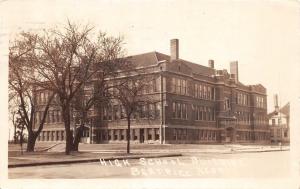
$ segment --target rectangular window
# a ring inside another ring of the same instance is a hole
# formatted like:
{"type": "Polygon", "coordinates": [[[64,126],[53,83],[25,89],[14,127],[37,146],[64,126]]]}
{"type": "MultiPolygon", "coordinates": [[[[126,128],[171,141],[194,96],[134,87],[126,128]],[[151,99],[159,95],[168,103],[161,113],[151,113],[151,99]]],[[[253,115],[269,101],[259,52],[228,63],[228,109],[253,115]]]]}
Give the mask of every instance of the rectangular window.
{"type": "Polygon", "coordinates": [[[57,113],[58,119],[57,117],[58,122],[62,122],[63,119],[62,118],[61,111],[57,111],[57,113]]]}
{"type": "Polygon", "coordinates": [[[118,140],[118,130],[114,130],[114,140],[118,140]]]}
{"type": "Polygon", "coordinates": [[[207,107],[207,109],[208,119],[206,120],[211,121],[211,116],[212,118],[211,113],[210,107],[207,107]]]}
{"type": "Polygon", "coordinates": [[[199,120],[199,106],[193,105],[194,109],[195,120],[199,120]]]}
{"type": "Polygon", "coordinates": [[[139,118],[144,118],[143,106],[141,105],[140,105],[136,108],[138,108],[139,118]]]}
{"type": "Polygon", "coordinates": [[[103,110],[103,120],[107,120],[107,109],[106,106],[103,110]]]}
{"type": "Polygon", "coordinates": [[[203,107],[203,120],[207,121],[205,120],[207,120],[206,117],[207,119],[206,114],[206,107],[203,107]]]}
{"type": "Polygon", "coordinates": [[[207,87],[205,86],[203,86],[203,98],[206,99],[207,97],[207,87]]]}
{"type": "Polygon", "coordinates": [[[148,136],[148,140],[152,140],[152,129],[147,129],[148,136]]]}
{"type": "Polygon", "coordinates": [[[40,94],[40,102],[41,104],[44,103],[44,93],[42,91],[40,94]]]}
{"type": "Polygon", "coordinates": [[[39,93],[36,93],[35,99],[36,98],[35,100],[36,104],[40,104],[40,98],[39,93]]]}
{"type": "Polygon", "coordinates": [[[199,90],[198,89],[199,94],[199,98],[203,98],[203,92],[202,88],[203,90],[201,83],[199,86],[198,84],[199,90]]]}
{"type": "Polygon", "coordinates": [[[282,123],[282,122],[281,118],[278,118],[278,125],[281,125],[282,123]]]}
{"type": "Polygon", "coordinates": [[[276,120],[274,119],[272,119],[272,125],[275,126],[276,122],[276,120]]]}
{"type": "Polygon", "coordinates": [[[194,84],[194,97],[198,98],[198,94],[199,96],[198,91],[198,85],[196,84],[194,84]]]}
{"type": "Polygon", "coordinates": [[[158,128],[156,128],[154,129],[155,135],[155,140],[159,140],[159,137],[160,133],[158,128]]]}
{"type": "Polygon", "coordinates": [[[123,129],[119,131],[122,133],[121,134],[120,139],[123,140],[125,139],[125,135],[126,131],[127,130],[123,129]]]}
{"type": "Polygon", "coordinates": [[[175,118],[176,118],[176,104],[174,101],[172,104],[172,117],[175,118]]]}
{"type": "Polygon", "coordinates": [[[150,119],[154,119],[155,117],[155,104],[149,104],[149,117],[150,119]]]}
{"type": "Polygon", "coordinates": [[[186,95],[186,91],[187,93],[186,88],[187,90],[186,85],[186,80],[182,80],[182,87],[181,94],[186,95]]]}
{"type": "Polygon", "coordinates": [[[108,135],[108,140],[112,140],[110,139],[112,138],[110,132],[108,135]]]}
{"type": "Polygon", "coordinates": [[[35,123],[38,124],[39,122],[39,112],[36,112],[35,117],[35,123]]]}
{"type": "Polygon", "coordinates": [[[119,110],[118,105],[114,105],[113,108],[114,112],[113,110],[114,116],[114,120],[118,120],[119,118],[119,113],[118,108],[119,110]]]}
{"type": "Polygon", "coordinates": [[[172,79],[171,83],[172,81],[171,88],[171,92],[176,93],[176,87],[177,89],[176,85],[177,87],[176,83],[176,79],[174,78],[172,78],[172,79]]]}
{"type": "Polygon", "coordinates": [[[120,117],[122,118],[120,119],[125,119],[126,113],[125,115],[125,110],[124,106],[121,105],[120,107],[121,113],[120,117]]]}
{"type": "Polygon", "coordinates": [[[137,140],[138,136],[137,138],[137,134],[138,130],[134,129],[133,132],[134,140],[137,140]]]}
{"type": "Polygon", "coordinates": [[[175,140],[176,142],[177,138],[177,129],[173,129],[173,140],[175,140]]]}
{"type": "Polygon", "coordinates": [[[161,110],[160,103],[158,102],[156,103],[155,104],[155,117],[158,118],[160,117],[160,108],[161,110]]]}
{"type": "Polygon", "coordinates": [[[107,114],[108,120],[112,120],[112,110],[111,106],[108,106],[107,109],[107,114]]]}
{"type": "Polygon", "coordinates": [[[180,79],[176,79],[177,86],[176,91],[177,94],[181,94],[181,83],[180,79]]]}
{"type": "Polygon", "coordinates": [[[157,92],[156,79],[152,80],[152,88],[153,92],[157,92]]]}
{"type": "Polygon", "coordinates": [[[211,87],[208,86],[207,89],[207,99],[209,99],[210,101],[211,97],[211,87]]]}
{"type": "Polygon", "coordinates": [[[198,108],[200,109],[199,112],[199,120],[203,120],[203,107],[201,106],[198,108]]]}
{"type": "Polygon", "coordinates": [[[177,109],[176,107],[177,114],[176,118],[181,118],[181,104],[179,103],[177,103],[177,109]]]}
{"type": "Polygon", "coordinates": [[[182,104],[182,117],[183,119],[187,119],[187,113],[186,108],[186,104],[182,104]]]}
{"type": "Polygon", "coordinates": [[[55,131],[56,139],[57,142],[59,139],[59,131],[55,131]]]}
{"type": "Polygon", "coordinates": [[[57,117],[57,111],[53,111],[53,115],[52,113],[53,117],[53,122],[56,122],[54,123],[58,122],[57,117]]]}
{"type": "Polygon", "coordinates": [[[45,92],[45,97],[44,99],[45,101],[44,100],[45,104],[48,100],[48,92],[45,92]]]}

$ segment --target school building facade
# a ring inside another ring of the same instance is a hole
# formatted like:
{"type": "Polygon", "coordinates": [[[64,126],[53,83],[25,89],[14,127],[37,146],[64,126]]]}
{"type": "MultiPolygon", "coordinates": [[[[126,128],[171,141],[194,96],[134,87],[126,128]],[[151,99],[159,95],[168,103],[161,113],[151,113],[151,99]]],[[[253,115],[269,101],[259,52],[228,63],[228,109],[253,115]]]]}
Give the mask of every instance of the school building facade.
{"type": "MultiPolygon", "coordinates": [[[[267,107],[267,92],[265,87],[260,84],[252,85],[245,85],[239,81],[238,62],[236,61],[230,62],[230,73],[226,70],[218,70],[214,68],[214,61],[209,59],[207,67],[205,66],[187,61],[179,58],[179,39],[172,39],[170,42],[170,55],[166,55],[158,52],[151,52],[128,57],[129,60],[135,64],[137,69],[142,69],[154,78],[150,86],[143,90],[141,95],[151,96],[155,101],[139,108],[139,112],[132,118],[131,123],[130,138],[133,143],[159,143],[163,144],[172,143],[210,143],[214,144],[231,143],[270,143],[270,131],[268,126],[267,107]]],[[[100,109],[92,108],[89,113],[89,123],[87,123],[82,142],[89,143],[119,143],[126,142],[126,136],[127,122],[123,115],[124,113],[122,105],[116,102],[108,106],[99,107],[100,109]]],[[[65,140],[65,135],[63,122],[59,106],[55,105],[55,99],[53,105],[50,107],[45,126],[38,139],[40,141],[61,141],[65,140]]],[[[42,104],[46,101],[47,93],[42,91],[37,91],[37,103],[42,104]]],[[[43,112],[36,112],[36,122],[38,122],[43,112]]],[[[75,118],[72,122],[72,127],[74,130],[77,126],[75,118]]],[[[85,90],[93,92],[93,86],[89,86],[85,90]]]]}

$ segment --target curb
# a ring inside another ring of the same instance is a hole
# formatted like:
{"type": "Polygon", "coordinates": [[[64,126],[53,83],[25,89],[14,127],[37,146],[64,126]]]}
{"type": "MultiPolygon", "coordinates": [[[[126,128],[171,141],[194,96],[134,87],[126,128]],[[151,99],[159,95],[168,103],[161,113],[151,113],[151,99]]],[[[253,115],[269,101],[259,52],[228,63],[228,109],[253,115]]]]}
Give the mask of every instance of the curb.
{"type": "Polygon", "coordinates": [[[271,150],[257,151],[239,151],[225,152],[221,154],[232,154],[247,153],[258,153],[269,152],[284,151],[291,151],[288,149],[284,149],[280,150],[281,149],[277,150],[271,150]]]}
{"type": "Polygon", "coordinates": [[[288,149],[281,149],[283,150],[278,149],[276,150],[270,150],[256,151],[237,151],[233,153],[254,153],[267,152],[282,151],[291,151],[288,149]]]}
{"type": "Polygon", "coordinates": [[[50,165],[68,164],[79,163],[84,163],[97,162],[101,159],[105,161],[113,160],[118,159],[132,159],[147,158],[151,158],[170,157],[175,157],[182,156],[182,154],[178,154],[180,153],[176,154],[169,154],[153,155],[135,156],[128,156],[130,157],[124,156],[109,157],[103,158],[97,158],[83,159],[75,160],[57,161],[41,162],[33,163],[15,164],[8,165],[8,168],[27,167],[35,166],[50,165]]]}

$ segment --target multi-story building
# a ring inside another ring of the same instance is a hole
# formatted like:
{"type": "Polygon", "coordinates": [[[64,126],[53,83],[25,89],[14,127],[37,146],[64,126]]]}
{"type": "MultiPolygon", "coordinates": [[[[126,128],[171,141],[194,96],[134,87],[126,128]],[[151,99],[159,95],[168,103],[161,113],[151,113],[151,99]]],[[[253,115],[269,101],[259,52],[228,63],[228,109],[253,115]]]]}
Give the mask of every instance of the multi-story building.
{"type": "Polygon", "coordinates": [[[269,123],[270,131],[270,137],[271,143],[276,143],[289,144],[290,142],[290,131],[289,122],[290,116],[289,118],[290,110],[290,104],[288,103],[282,107],[280,108],[279,109],[278,100],[278,95],[274,95],[274,98],[275,110],[268,114],[269,123]]]}
{"type": "MultiPolygon", "coordinates": [[[[179,58],[179,43],[178,39],[172,39],[170,47],[171,51],[170,56],[157,52],[151,52],[128,57],[131,62],[136,65],[135,69],[141,69],[154,78],[151,83],[151,87],[147,87],[142,93],[142,95],[150,95],[156,101],[147,105],[143,105],[138,113],[132,120],[132,124],[130,133],[132,142],[143,143],[261,143],[266,143],[270,141],[270,132],[268,128],[266,89],[261,84],[253,85],[244,85],[239,81],[238,62],[236,61],[230,63],[230,73],[226,70],[215,70],[213,60],[208,60],[208,66],[199,65],[179,58]]],[[[90,114],[91,120],[84,135],[83,141],[94,143],[126,142],[126,135],[127,123],[123,115],[123,108],[119,103],[114,103],[109,106],[101,107],[99,112],[94,110],[90,114]]],[[[59,109],[54,106],[49,111],[48,122],[45,127],[39,138],[40,141],[51,140],[64,140],[64,129],[59,109]]],[[[41,103],[44,94],[39,92],[41,103]]],[[[72,124],[76,125],[74,121],[72,124]]]]}

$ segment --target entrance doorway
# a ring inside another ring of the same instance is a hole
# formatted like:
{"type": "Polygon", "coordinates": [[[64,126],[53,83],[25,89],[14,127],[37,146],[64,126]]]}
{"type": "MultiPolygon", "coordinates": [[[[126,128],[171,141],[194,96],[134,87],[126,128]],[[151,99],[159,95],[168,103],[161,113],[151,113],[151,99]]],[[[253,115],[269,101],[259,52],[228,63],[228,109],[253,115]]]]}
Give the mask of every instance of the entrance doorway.
{"type": "Polygon", "coordinates": [[[234,138],[234,133],[235,133],[233,128],[231,127],[230,127],[226,129],[226,135],[225,142],[230,143],[234,142],[235,136],[234,138]]]}

